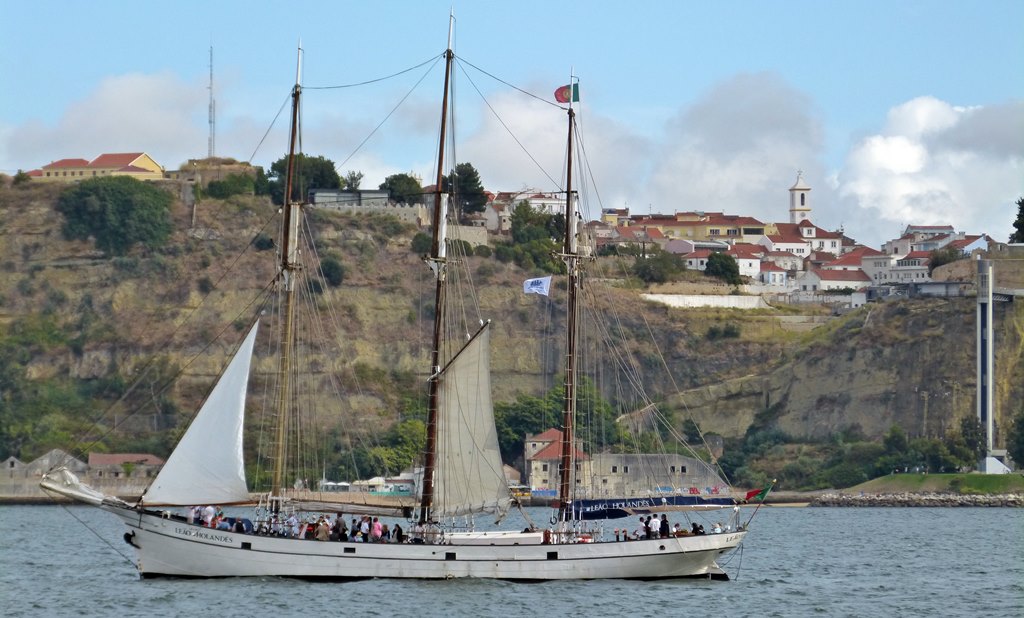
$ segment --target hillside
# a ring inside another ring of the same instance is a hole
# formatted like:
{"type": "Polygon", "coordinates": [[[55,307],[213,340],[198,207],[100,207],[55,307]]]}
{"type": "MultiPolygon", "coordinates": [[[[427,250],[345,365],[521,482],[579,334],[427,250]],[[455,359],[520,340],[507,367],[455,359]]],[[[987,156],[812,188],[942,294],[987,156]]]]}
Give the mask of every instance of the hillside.
{"type": "MultiPolygon", "coordinates": [[[[730,438],[743,436],[751,426],[777,428],[798,439],[826,439],[839,432],[853,432],[873,439],[897,422],[911,435],[937,436],[974,411],[974,299],[907,300],[869,306],[835,319],[820,307],[781,307],[756,311],[672,309],[640,300],[642,291],[622,278],[622,263],[604,257],[595,267],[596,302],[618,314],[617,328],[626,334],[653,397],[667,399],[669,409],[691,414],[703,430],[730,438]],[[739,329],[738,338],[709,338],[709,330],[729,324],[739,329]],[[811,329],[791,327],[793,319],[821,326],[811,329]],[[649,332],[655,335],[656,347],[647,342],[649,332]]],[[[192,228],[192,214],[181,201],[175,201],[173,242],[163,250],[110,259],[87,243],[64,241],[54,204],[61,187],[53,185],[0,188],[0,238],[6,254],[0,278],[0,322],[8,350],[18,349],[18,356],[4,359],[4,375],[39,385],[128,382],[143,363],[159,354],[171,367],[186,365],[224,324],[241,318],[231,309],[272,276],[273,258],[247,247],[258,233],[275,234],[274,207],[259,197],[200,202],[192,228]],[[225,277],[227,264],[246,275],[225,277]],[[204,317],[196,325],[192,313],[201,310],[204,317]]],[[[378,411],[397,408],[395,388],[380,376],[393,372],[420,375],[425,366],[432,279],[418,256],[409,250],[413,229],[391,235],[370,224],[319,211],[313,215],[319,240],[345,264],[345,286],[328,291],[344,314],[345,333],[340,334],[344,360],[324,359],[344,375],[358,377],[360,388],[346,394],[345,406],[359,417],[377,418],[382,430],[395,419],[378,411]]],[[[496,401],[509,401],[519,394],[539,394],[551,387],[560,355],[540,352],[561,318],[556,299],[551,301],[549,322],[537,321],[538,297],[522,295],[522,280],[535,274],[490,258],[472,257],[481,308],[494,319],[493,366],[496,401]]],[[[1019,302],[997,304],[997,419],[1003,433],[1014,404],[1024,399],[1024,308],[1019,302]]],[[[164,417],[147,420],[147,427],[165,428],[179,423],[201,394],[200,388],[221,366],[218,358],[190,363],[185,384],[172,394],[175,405],[164,417]]],[[[674,289],[715,291],[698,280],[674,289]]],[[[60,424],[53,435],[66,436],[82,427],[60,424]]],[[[4,448],[22,457],[35,456],[11,443],[4,448]]],[[[180,187],[169,181],[162,186],[177,196],[180,187]]]]}

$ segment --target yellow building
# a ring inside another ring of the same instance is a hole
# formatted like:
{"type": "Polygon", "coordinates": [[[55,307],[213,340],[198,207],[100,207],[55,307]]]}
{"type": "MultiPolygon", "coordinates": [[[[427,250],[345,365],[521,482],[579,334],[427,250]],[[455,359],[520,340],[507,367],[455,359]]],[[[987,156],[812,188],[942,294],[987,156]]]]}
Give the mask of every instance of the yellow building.
{"type": "Polygon", "coordinates": [[[164,178],[164,168],[158,164],[146,153],[112,153],[102,154],[91,162],[84,159],[64,159],[50,163],[32,175],[33,179],[46,182],[74,182],[96,177],[115,176],[128,176],[143,180],[159,180],[164,178]]]}

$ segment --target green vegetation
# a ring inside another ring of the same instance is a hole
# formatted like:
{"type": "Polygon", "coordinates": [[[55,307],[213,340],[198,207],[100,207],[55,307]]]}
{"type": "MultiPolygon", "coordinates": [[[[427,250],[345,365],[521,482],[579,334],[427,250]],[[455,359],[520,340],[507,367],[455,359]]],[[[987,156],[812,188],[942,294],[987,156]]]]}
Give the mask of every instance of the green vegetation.
{"type": "Polygon", "coordinates": [[[138,243],[152,249],[166,244],[171,232],[170,207],[172,200],[171,195],[153,185],[126,176],[114,176],[85,180],[66,189],[58,198],[57,209],[64,217],[63,235],[68,239],[87,240],[93,237],[97,248],[110,255],[124,255],[138,243]]]}
{"type": "Polygon", "coordinates": [[[960,250],[953,247],[946,247],[941,249],[937,249],[930,252],[929,257],[929,276],[937,267],[954,262],[963,258],[963,254],[960,250]]]}
{"type": "MultiPolygon", "coordinates": [[[[333,161],[322,156],[314,156],[302,154],[296,154],[294,161],[294,176],[292,201],[304,201],[310,189],[340,189],[342,181],[337,172],[333,161]]],[[[268,178],[268,190],[274,204],[282,205],[287,173],[288,157],[284,156],[273,163],[268,178]]]]}
{"type": "Polygon", "coordinates": [[[320,267],[323,278],[331,287],[338,287],[344,281],[345,273],[345,269],[338,257],[334,255],[327,255],[321,259],[320,267]]]}
{"type": "Polygon", "coordinates": [[[497,260],[504,262],[512,262],[527,271],[538,270],[547,273],[564,273],[564,264],[553,255],[560,250],[560,243],[565,233],[564,216],[560,214],[552,215],[530,206],[528,202],[524,201],[516,205],[511,216],[511,227],[512,243],[502,243],[495,246],[494,255],[497,260]]]}
{"type": "Polygon", "coordinates": [[[983,451],[980,425],[975,416],[965,417],[961,422],[959,430],[950,432],[944,439],[924,438],[909,438],[900,426],[892,426],[880,443],[866,440],[855,431],[835,436],[829,443],[798,443],[781,431],[772,428],[772,411],[768,409],[758,416],[743,440],[727,443],[726,455],[721,460],[722,467],[736,484],[756,486],[776,477],[781,487],[791,490],[807,490],[850,487],[869,480],[895,473],[920,472],[933,474],[956,472],[974,467],[983,451]]]}
{"type": "Polygon", "coordinates": [[[401,173],[388,176],[378,187],[381,190],[387,190],[392,200],[398,203],[407,204],[423,204],[425,200],[423,190],[418,179],[411,175],[406,173],[401,173]]]}
{"type": "Polygon", "coordinates": [[[1009,239],[1009,243],[1024,243],[1024,198],[1019,198],[1016,203],[1018,210],[1017,216],[1013,224],[1015,230],[1011,235],[1009,239]]]}
{"type": "Polygon", "coordinates": [[[442,180],[443,191],[453,194],[460,221],[470,214],[483,212],[487,202],[487,196],[482,185],[478,172],[471,163],[459,163],[451,173],[442,180]]]}
{"type": "Polygon", "coordinates": [[[632,268],[632,273],[646,283],[665,283],[677,280],[686,269],[683,257],[677,254],[661,250],[654,246],[648,254],[638,256],[632,268]]]}
{"type": "Polygon", "coordinates": [[[720,279],[725,282],[734,285],[738,285],[742,283],[737,262],[733,257],[721,252],[712,252],[708,258],[705,269],[705,275],[720,279]]]}
{"type": "Polygon", "coordinates": [[[205,192],[207,196],[217,199],[226,199],[234,195],[253,194],[255,190],[255,182],[253,177],[245,174],[231,174],[222,180],[216,180],[209,182],[205,192]]]}
{"type": "Polygon", "coordinates": [[[1017,462],[1024,462],[1024,404],[1018,403],[1018,410],[1016,414],[1013,418],[1012,425],[1007,440],[1007,449],[1008,453],[1013,460],[1017,462]]]}

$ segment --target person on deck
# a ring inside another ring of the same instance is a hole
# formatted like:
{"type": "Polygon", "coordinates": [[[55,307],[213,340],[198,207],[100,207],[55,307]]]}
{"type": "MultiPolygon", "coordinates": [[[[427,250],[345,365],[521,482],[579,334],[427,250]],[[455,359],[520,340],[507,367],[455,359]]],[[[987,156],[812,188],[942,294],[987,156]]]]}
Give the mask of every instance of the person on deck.
{"type": "Polygon", "coordinates": [[[662,538],[667,538],[671,536],[671,530],[667,515],[663,513],[661,516],[659,533],[662,538]]]}

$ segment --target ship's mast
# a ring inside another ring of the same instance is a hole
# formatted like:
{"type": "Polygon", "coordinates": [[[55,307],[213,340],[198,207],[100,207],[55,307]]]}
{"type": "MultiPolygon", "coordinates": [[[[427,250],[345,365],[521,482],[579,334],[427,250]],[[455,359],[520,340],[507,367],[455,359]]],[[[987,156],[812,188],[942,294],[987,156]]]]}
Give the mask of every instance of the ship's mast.
{"type": "MultiPolygon", "coordinates": [[[[301,92],[301,75],[302,49],[300,44],[298,51],[296,82],[293,90],[290,138],[283,198],[283,216],[280,247],[279,280],[284,296],[284,318],[282,322],[280,341],[280,360],[279,377],[280,381],[276,435],[276,449],[271,490],[271,497],[282,497],[282,482],[287,453],[290,394],[290,375],[293,340],[295,278],[299,269],[297,245],[298,235],[297,231],[302,202],[293,200],[295,169],[295,154],[298,134],[299,104],[301,92]]],[[[275,511],[280,505],[279,500],[275,505],[275,511]]]]}
{"type": "Polygon", "coordinates": [[[445,54],[446,59],[439,143],[432,223],[433,239],[430,256],[425,258],[435,275],[435,310],[431,357],[431,373],[429,384],[426,451],[425,451],[419,522],[423,524],[430,521],[434,494],[434,475],[436,464],[437,442],[437,430],[441,361],[441,351],[444,338],[444,327],[446,296],[446,197],[443,193],[444,169],[444,160],[451,73],[453,59],[452,40],[454,17],[453,13],[450,17],[448,44],[445,54]]]}
{"type": "Polygon", "coordinates": [[[565,234],[562,257],[567,269],[566,345],[565,372],[559,487],[559,519],[564,521],[570,518],[575,476],[575,438],[574,433],[576,413],[576,371],[577,355],[576,350],[579,308],[578,303],[578,291],[580,283],[580,259],[577,243],[577,220],[572,181],[572,162],[575,113],[572,107],[572,81],[570,81],[566,177],[565,234]]]}

